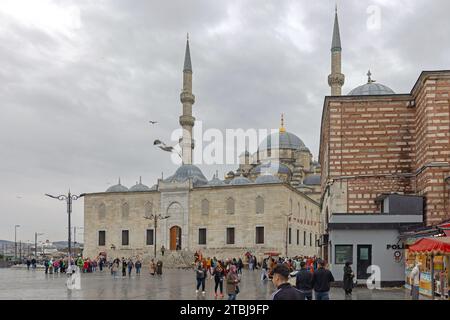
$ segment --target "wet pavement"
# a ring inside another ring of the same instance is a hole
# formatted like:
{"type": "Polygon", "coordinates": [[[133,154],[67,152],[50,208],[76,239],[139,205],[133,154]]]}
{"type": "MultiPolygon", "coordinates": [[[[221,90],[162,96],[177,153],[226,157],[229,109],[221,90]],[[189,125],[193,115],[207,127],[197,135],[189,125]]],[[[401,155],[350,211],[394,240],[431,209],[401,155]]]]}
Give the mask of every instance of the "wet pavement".
{"type": "MultiPolygon", "coordinates": [[[[152,299],[171,300],[214,299],[214,281],[208,278],[206,282],[206,295],[196,294],[195,289],[195,273],[191,270],[166,269],[162,276],[152,276],[143,270],[140,276],[135,275],[123,277],[119,276],[115,280],[108,271],[81,275],[81,290],[68,290],[66,286],[67,275],[63,274],[46,274],[41,270],[32,271],[11,269],[0,269],[0,299],[28,299],[49,300],[56,299],[60,300],[75,299],[115,299],[139,300],[152,299]]],[[[260,272],[244,270],[240,286],[241,291],[238,296],[238,300],[268,300],[275,288],[270,281],[260,282],[260,272]]],[[[389,288],[378,290],[369,290],[365,288],[355,288],[352,296],[352,300],[410,300],[409,291],[402,288],[389,288]]],[[[344,300],[345,296],[342,288],[332,288],[330,296],[332,300],[344,300]]]]}

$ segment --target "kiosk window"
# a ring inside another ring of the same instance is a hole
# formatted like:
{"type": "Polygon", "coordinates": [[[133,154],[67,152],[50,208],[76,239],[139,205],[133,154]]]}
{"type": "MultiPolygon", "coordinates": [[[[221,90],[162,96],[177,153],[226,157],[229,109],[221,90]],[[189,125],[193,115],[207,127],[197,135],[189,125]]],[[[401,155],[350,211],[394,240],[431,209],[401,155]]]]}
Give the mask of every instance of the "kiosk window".
{"type": "Polygon", "coordinates": [[[335,245],[335,264],[344,264],[347,262],[353,262],[353,245],[335,245]]]}

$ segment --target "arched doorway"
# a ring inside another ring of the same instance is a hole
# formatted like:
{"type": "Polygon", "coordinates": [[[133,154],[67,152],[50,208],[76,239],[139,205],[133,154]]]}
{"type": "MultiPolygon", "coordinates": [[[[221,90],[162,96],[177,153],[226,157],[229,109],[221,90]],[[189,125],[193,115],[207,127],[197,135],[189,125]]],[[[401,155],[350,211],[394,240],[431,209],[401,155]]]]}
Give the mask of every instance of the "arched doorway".
{"type": "Polygon", "coordinates": [[[177,226],[174,226],[170,228],[170,250],[181,250],[181,249],[182,241],[181,243],[182,235],[181,228],[177,226]]]}

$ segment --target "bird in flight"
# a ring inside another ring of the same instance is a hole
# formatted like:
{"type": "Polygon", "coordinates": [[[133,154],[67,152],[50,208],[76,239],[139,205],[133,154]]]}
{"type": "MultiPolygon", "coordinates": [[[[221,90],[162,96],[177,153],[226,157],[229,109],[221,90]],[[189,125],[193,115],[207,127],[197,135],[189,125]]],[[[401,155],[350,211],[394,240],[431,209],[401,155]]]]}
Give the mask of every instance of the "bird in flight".
{"type": "Polygon", "coordinates": [[[151,121],[150,119],[149,123],[152,124],[156,124],[159,122],[155,121],[151,121]]]}

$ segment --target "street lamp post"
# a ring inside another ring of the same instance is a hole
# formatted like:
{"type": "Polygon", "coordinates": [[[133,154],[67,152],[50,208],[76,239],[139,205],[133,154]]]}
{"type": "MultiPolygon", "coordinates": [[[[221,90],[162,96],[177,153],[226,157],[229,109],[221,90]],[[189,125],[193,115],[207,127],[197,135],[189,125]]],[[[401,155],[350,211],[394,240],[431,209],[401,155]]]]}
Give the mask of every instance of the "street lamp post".
{"type": "Polygon", "coordinates": [[[156,246],[157,232],[157,220],[160,219],[166,219],[170,217],[171,216],[164,216],[164,217],[160,214],[152,214],[149,216],[144,216],[144,218],[150,220],[154,220],[154,256],[156,259],[156,252],[157,244],[156,246]]]}
{"type": "Polygon", "coordinates": [[[16,262],[17,258],[17,228],[21,226],[19,225],[15,225],[15,254],[14,259],[16,262]]]}
{"type": "Polygon", "coordinates": [[[55,196],[48,194],[45,195],[48,196],[48,197],[62,201],[66,201],[67,206],[68,222],[68,249],[69,267],[71,264],[71,221],[72,205],[72,201],[73,201],[77,200],[85,195],[84,193],[79,195],[79,196],[71,194],[70,190],[69,189],[68,195],[63,195],[55,196]]]}
{"type": "Polygon", "coordinates": [[[37,237],[41,235],[44,235],[44,233],[39,233],[35,232],[35,259],[37,259],[37,237]]]}

